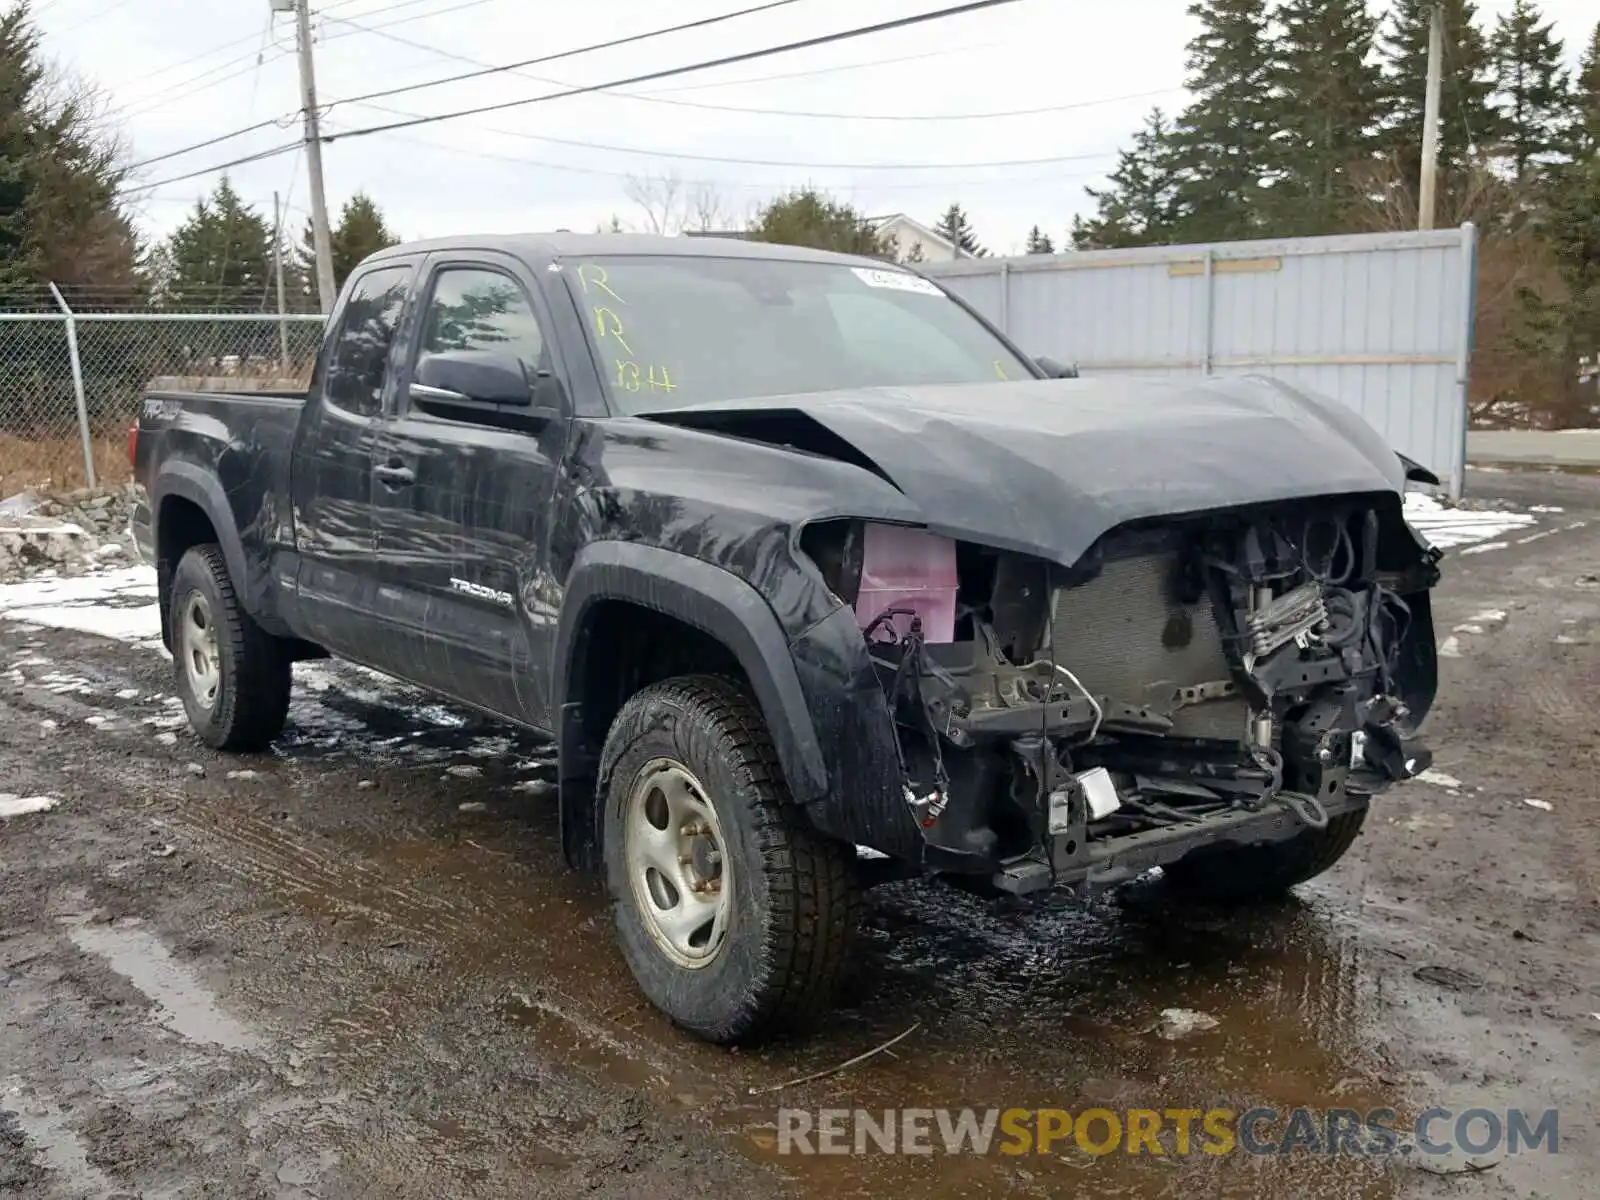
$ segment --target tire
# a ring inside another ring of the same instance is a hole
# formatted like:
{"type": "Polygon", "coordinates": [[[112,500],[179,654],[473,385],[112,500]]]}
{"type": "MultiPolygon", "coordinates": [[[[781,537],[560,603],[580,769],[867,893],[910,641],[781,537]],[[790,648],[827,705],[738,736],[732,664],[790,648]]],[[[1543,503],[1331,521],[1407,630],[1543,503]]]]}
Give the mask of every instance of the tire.
{"type": "Polygon", "coordinates": [[[730,680],[688,675],[646,687],[624,704],[607,737],[600,776],[609,781],[604,801],[602,840],[606,874],[622,953],[645,995],[679,1026],[712,1043],[748,1043],[805,1027],[830,1009],[849,964],[859,906],[852,847],[821,836],[808,826],[784,783],[770,736],[752,699],[730,680]],[[665,840],[644,833],[645,822],[665,840]]]}
{"type": "Polygon", "coordinates": [[[1244,903],[1279,898],[1290,888],[1328,871],[1343,857],[1358,836],[1367,817],[1366,807],[1331,818],[1325,830],[1308,829],[1282,842],[1199,851],[1163,869],[1167,884],[1192,899],[1211,902],[1244,903]]]}
{"type": "Polygon", "coordinates": [[[239,603],[220,548],[213,543],[190,548],[178,563],[168,607],[177,694],[183,701],[190,724],[202,741],[217,750],[254,751],[265,749],[284,728],[290,696],[291,664],[278,639],[262,630],[239,603]]]}

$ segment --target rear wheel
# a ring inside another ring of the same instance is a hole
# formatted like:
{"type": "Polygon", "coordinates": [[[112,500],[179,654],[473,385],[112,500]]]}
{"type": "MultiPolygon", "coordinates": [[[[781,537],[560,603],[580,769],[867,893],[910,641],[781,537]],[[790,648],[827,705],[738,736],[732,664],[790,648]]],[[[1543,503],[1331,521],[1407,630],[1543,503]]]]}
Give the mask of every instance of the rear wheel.
{"type": "Polygon", "coordinates": [[[1324,830],[1307,829],[1288,839],[1274,843],[1201,850],[1163,869],[1168,885],[1196,899],[1224,902],[1245,902],[1275,898],[1294,886],[1328,871],[1344,856],[1359,834],[1366,818],[1366,807],[1333,817],[1324,830]]]}
{"type": "Polygon", "coordinates": [[[290,695],[291,664],[278,639],[262,630],[238,602],[220,546],[208,544],[188,549],[175,570],[169,612],[176,689],[195,733],[208,745],[221,750],[252,751],[266,748],[284,727],[290,695]]]}
{"type": "Polygon", "coordinates": [[[818,835],[806,823],[783,782],[771,740],[753,701],[733,683],[715,677],[687,676],[652,685],[626,702],[613,725],[604,751],[604,777],[609,779],[603,831],[605,865],[621,949],[644,993],[677,1024],[712,1042],[745,1042],[804,1025],[826,1013],[848,965],[858,905],[853,848],[818,835]]]}

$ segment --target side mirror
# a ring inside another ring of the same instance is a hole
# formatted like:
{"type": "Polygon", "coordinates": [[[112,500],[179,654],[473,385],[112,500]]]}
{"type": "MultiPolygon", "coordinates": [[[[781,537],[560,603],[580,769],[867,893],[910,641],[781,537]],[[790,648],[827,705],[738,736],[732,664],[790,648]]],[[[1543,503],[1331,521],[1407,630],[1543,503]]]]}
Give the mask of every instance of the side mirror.
{"type": "Polygon", "coordinates": [[[519,357],[496,351],[446,351],[420,358],[409,391],[412,404],[425,412],[507,428],[535,431],[563,416],[559,403],[560,387],[547,371],[539,373],[539,400],[555,399],[557,403],[535,403],[535,390],[519,357]]]}
{"type": "Polygon", "coordinates": [[[446,351],[425,355],[418,361],[413,386],[413,399],[444,403],[463,400],[502,406],[531,407],[532,390],[520,359],[513,355],[494,351],[446,351]]]}
{"type": "Polygon", "coordinates": [[[1037,366],[1043,371],[1048,379],[1079,378],[1079,372],[1076,365],[1063,364],[1057,360],[1047,356],[1039,356],[1034,359],[1037,366]]]}

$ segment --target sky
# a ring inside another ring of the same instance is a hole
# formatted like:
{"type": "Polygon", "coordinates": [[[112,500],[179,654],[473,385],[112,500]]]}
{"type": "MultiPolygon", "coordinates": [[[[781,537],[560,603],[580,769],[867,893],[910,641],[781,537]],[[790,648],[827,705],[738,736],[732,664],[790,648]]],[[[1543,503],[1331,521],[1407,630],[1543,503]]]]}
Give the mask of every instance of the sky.
{"type": "MultiPolygon", "coordinates": [[[[629,193],[668,182],[715,202],[725,226],[741,227],[761,201],[796,185],[815,184],[873,216],[901,211],[929,224],[953,201],[967,209],[981,243],[995,253],[1019,253],[1032,225],[1062,242],[1074,214],[1093,211],[1084,188],[1102,180],[1151,107],[1182,107],[1185,44],[1197,29],[1181,0],[1021,0],[968,14],[672,78],[370,136],[337,138],[343,131],[612,81],[952,6],[961,0],[801,0],[713,25],[482,78],[361,102],[356,97],[493,65],[527,60],[757,5],[759,0],[312,0],[318,101],[324,115],[326,185],[330,210],[364,189],[402,237],[560,229],[592,230],[615,215],[628,227],[644,228],[650,218],[629,193]]],[[[47,54],[106,93],[108,118],[137,164],[262,121],[280,123],[136,169],[136,215],[148,234],[169,233],[219,177],[210,167],[298,141],[300,100],[292,15],[270,13],[270,0],[33,0],[47,54]]],[[[306,220],[308,189],[303,153],[296,151],[228,168],[243,198],[270,216],[275,191],[284,197],[294,229],[306,220]]],[[[1574,61],[1597,16],[1592,0],[1543,0],[1574,61]]],[[[1512,0],[1479,0],[1486,25],[1512,0]]]]}

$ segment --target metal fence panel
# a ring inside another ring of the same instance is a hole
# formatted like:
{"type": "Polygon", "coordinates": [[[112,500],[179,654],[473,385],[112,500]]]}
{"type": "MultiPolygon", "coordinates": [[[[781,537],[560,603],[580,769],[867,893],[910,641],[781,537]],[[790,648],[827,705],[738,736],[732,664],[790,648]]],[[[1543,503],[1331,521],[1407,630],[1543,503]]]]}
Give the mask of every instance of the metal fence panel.
{"type": "Polygon", "coordinates": [[[17,489],[8,485],[14,475],[23,485],[44,478],[76,481],[83,477],[84,461],[64,317],[57,315],[7,315],[0,319],[0,498],[17,489]]]}
{"type": "Polygon", "coordinates": [[[0,483],[1,495],[36,483],[68,488],[87,482],[119,482],[127,477],[126,434],[153,379],[176,378],[191,386],[247,388],[258,383],[307,382],[322,339],[322,316],[197,313],[0,313],[0,483]]]}
{"type": "Polygon", "coordinates": [[[1475,231],[1469,224],[1458,230],[1148,248],[928,264],[923,268],[984,313],[1028,352],[1077,363],[1083,374],[1112,373],[1155,376],[1265,373],[1325,393],[1362,414],[1394,447],[1437,472],[1451,497],[1459,496],[1463,480],[1476,251],[1475,231]]]}

